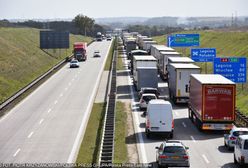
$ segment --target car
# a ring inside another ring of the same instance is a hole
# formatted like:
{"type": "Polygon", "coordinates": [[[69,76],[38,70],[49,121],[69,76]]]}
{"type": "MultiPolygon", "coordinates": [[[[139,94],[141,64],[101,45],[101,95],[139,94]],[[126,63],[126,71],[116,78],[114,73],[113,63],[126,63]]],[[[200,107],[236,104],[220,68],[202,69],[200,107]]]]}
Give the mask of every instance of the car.
{"type": "Polygon", "coordinates": [[[150,100],[157,99],[157,96],[154,94],[152,94],[148,93],[150,94],[145,93],[144,95],[143,93],[140,99],[139,104],[140,110],[145,109],[146,109],[148,104],[150,100]]]}
{"type": "Polygon", "coordinates": [[[234,148],[236,140],[237,140],[238,136],[246,134],[248,135],[248,128],[234,127],[230,130],[230,133],[228,134],[224,134],[224,146],[228,148],[228,150],[230,150],[234,148]]]}
{"type": "Polygon", "coordinates": [[[74,59],[72,60],[71,60],[70,64],[70,68],[78,68],[79,67],[79,63],[78,60],[74,59]]]}
{"type": "Polygon", "coordinates": [[[234,147],[234,163],[237,164],[238,164],[243,167],[248,167],[248,135],[240,135],[237,139],[235,144],[234,147]]]}
{"type": "Polygon", "coordinates": [[[156,95],[158,99],[160,94],[161,93],[159,93],[157,88],[145,87],[143,89],[142,87],[139,93],[138,92],[138,97],[141,98],[142,94],[147,93],[151,93],[156,95]]]}
{"type": "Polygon", "coordinates": [[[159,147],[155,147],[156,150],[157,148],[156,155],[156,161],[158,165],[158,167],[169,167],[167,166],[176,167],[190,167],[190,161],[188,151],[189,148],[185,146],[182,142],[174,140],[166,140],[166,141],[162,143],[159,147]]]}
{"type": "Polygon", "coordinates": [[[95,50],[93,56],[94,57],[101,57],[100,51],[99,50],[95,50]]]}

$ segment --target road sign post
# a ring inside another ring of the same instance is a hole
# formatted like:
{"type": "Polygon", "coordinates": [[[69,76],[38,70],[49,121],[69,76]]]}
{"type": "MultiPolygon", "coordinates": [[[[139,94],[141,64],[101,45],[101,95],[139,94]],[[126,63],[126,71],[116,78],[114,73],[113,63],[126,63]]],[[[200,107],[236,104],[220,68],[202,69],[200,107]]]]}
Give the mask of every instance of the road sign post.
{"type": "Polygon", "coordinates": [[[213,70],[214,68],[214,74],[220,74],[231,80],[236,83],[246,83],[247,76],[246,71],[247,73],[246,67],[247,69],[247,64],[246,57],[224,57],[220,58],[215,58],[214,61],[214,65],[213,70]]]}

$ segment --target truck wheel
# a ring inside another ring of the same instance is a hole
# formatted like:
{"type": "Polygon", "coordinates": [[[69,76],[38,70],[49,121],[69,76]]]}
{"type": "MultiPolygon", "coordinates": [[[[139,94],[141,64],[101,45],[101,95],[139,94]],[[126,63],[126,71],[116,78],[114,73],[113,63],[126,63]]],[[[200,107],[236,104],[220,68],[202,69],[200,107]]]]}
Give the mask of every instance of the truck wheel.
{"type": "Polygon", "coordinates": [[[150,136],[150,133],[148,129],[145,130],[146,136],[149,140],[150,136]]]}
{"type": "Polygon", "coordinates": [[[234,155],[234,163],[237,164],[238,163],[236,159],[235,154],[234,155]]]}
{"type": "Polygon", "coordinates": [[[169,136],[171,140],[172,138],[173,140],[173,132],[171,132],[169,136]]]}
{"type": "Polygon", "coordinates": [[[226,141],[224,139],[224,146],[227,147],[226,141]]]}

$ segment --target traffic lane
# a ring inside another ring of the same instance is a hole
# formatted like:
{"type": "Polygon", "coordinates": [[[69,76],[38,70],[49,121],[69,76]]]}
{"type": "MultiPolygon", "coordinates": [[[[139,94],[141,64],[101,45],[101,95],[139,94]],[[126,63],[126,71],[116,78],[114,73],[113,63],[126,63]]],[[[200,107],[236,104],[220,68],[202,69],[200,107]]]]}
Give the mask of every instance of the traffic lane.
{"type": "MultiPolygon", "coordinates": [[[[188,108],[184,106],[173,106],[173,110],[175,121],[175,126],[174,139],[180,140],[186,145],[190,147],[189,153],[191,160],[191,167],[200,167],[198,166],[205,167],[236,167],[233,163],[233,154],[223,148],[223,132],[199,132],[198,130],[192,123],[188,118],[188,108]]],[[[136,111],[136,113],[139,113],[139,123],[136,124],[142,129],[142,136],[143,140],[146,150],[146,157],[149,163],[155,163],[155,147],[160,145],[163,140],[158,135],[151,140],[146,138],[145,133],[145,118],[140,111],[136,111]],[[154,151],[153,153],[149,151],[154,151]]],[[[134,108],[138,109],[138,102],[136,97],[136,102],[133,104],[136,104],[134,108]]]]}
{"type": "MultiPolygon", "coordinates": [[[[69,91],[69,86],[72,85],[71,78],[73,76],[67,73],[74,73],[82,68],[68,70],[69,65],[64,67],[28,97],[20,104],[10,112],[7,116],[0,120],[1,129],[1,133],[0,143],[2,144],[0,148],[0,160],[4,162],[9,162],[18,161],[17,157],[23,152],[23,149],[19,150],[21,145],[27,143],[28,149],[32,149],[29,142],[29,137],[32,138],[38,134],[35,132],[37,125],[44,124],[46,121],[42,115],[45,115],[53,112],[51,108],[49,108],[50,104],[55,106],[59,104],[55,98],[59,97],[59,94],[56,93],[62,91],[67,88],[67,91],[69,91]],[[42,91],[38,90],[42,87],[42,91]],[[41,106],[41,109],[37,108],[41,106]],[[71,81],[68,83],[66,82],[71,81]],[[62,87],[63,89],[59,88],[62,87]]],[[[27,161],[29,160],[28,156],[23,158],[19,159],[27,161]]],[[[89,47],[89,53],[93,53],[93,48],[89,47]]],[[[42,142],[38,143],[38,147],[42,146],[42,142]]],[[[82,85],[81,85],[76,88],[82,88],[82,85]]],[[[97,47],[97,45],[93,45],[93,47],[97,47]]],[[[46,152],[43,156],[47,156],[46,152]]],[[[92,68],[92,65],[87,67],[92,68]]],[[[85,73],[84,76],[80,78],[85,78],[85,73]]],[[[85,84],[85,81],[81,82],[85,84]]],[[[30,142],[33,144],[35,142],[30,142]]],[[[45,130],[49,130],[49,128],[45,130]]],[[[84,63],[79,64],[85,64],[84,63]]]]}

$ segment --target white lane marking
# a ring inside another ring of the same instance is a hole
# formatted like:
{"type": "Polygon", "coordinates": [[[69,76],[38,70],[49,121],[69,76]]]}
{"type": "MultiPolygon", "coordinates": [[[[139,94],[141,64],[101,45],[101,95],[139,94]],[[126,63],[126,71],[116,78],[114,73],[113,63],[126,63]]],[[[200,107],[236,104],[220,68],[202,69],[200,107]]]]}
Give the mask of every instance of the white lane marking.
{"type": "Polygon", "coordinates": [[[49,109],[48,112],[49,114],[51,111],[51,109],[49,109]]]}
{"type": "Polygon", "coordinates": [[[55,100],[54,104],[57,104],[58,102],[59,101],[55,100]]]}
{"type": "MultiPolygon", "coordinates": [[[[138,145],[140,149],[141,153],[138,154],[141,155],[141,160],[140,158],[141,163],[147,163],[147,157],[145,148],[144,143],[145,145],[144,140],[142,135],[142,131],[138,125],[139,125],[140,121],[139,122],[139,117],[137,111],[137,109],[135,108],[131,109],[135,111],[135,112],[131,114],[134,115],[135,125],[136,130],[135,130],[137,134],[138,131],[138,137],[140,141],[140,143],[138,143],[138,145]]],[[[128,77],[128,83],[130,88],[132,100],[131,99],[132,103],[132,107],[135,107],[135,104],[137,104],[135,101],[133,87],[132,88],[131,78],[129,74],[128,77]]],[[[125,63],[127,61],[126,59],[125,63]]],[[[127,71],[127,66],[126,69],[127,71]]]]}
{"type": "Polygon", "coordinates": [[[207,164],[210,163],[206,156],[203,154],[202,155],[203,158],[207,164]]]}
{"type": "Polygon", "coordinates": [[[193,136],[190,136],[194,143],[196,142],[196,141],[193,136]]]}
{"type": "MultiPolygon", "coordinates": [[[[74,141],[73,148],[72,146],[71,152],[68,158],[67,163],[73,163],[75,162],[75,158],[80,142],[82,135],[84,135],[85,129],[87,125],[87,121],[89,118],[89,114],[90,116],[91,109],[93,105],[93,101],[96,94],[97,88],[99,85],[102,73],[103,73],[105,64],[107,60],[107,57],[105,57],[101,68],[99,73],[98,74],[96,82],[92,93],[90,97],[89,102],[86,108],[85,115],[83,116],[81,124],[79,129],[77,133],[77,135],[74,141]]],[[[109,45],[107,54],[105,55],[108,55],[111,45],[109,45]]],[[[81,68],[80,71],[82,70],[81,68]]]]}
{"type": "Polygon", "coordinates": [[[61,97],[64,95],[61,93],[60,96],[61,97]]]}
{"type": "Polygon", "coordinates": [[[175,115],[178,116],[179,116],[178,112],[176,111],[175,110],[175,115]]]}
{"type": "Polygon", "coordinates": [[[183,122],[182,123],[183,127],[185,127],[186,129],[187,125],[183,122]]]}
{"type": "Polygon", "coordinates": [[[18,149],[17,150],[14,154],[13,157],[16,157],[18,153],[19,153],[21,149],[20,148],[18,149]]]}
{"type": "Polygon", "coordinates": [[[34,132],[31,132],[28,136],[28,138],[32,138],[30,137],[32,136],[34,132]]]}
{"type": "Polygon", "coordinates": [[[42,124],[43,120],[44,121],[43,117],[39,122],[39,125],[42,124]]]}

